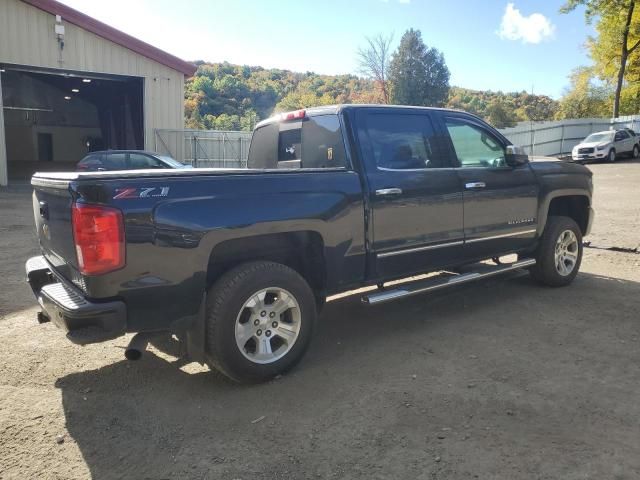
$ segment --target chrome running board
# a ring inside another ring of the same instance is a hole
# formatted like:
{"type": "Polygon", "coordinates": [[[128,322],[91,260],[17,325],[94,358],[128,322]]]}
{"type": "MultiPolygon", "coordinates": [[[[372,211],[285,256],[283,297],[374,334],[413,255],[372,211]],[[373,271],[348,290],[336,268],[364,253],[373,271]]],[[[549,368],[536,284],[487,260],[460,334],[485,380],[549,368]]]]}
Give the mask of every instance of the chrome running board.
{"type": "Polygon", "coordinates": [[[437,290],[485,278],[534,265],[537,260],[529,258],[506,264],[492,265],[483,263],[474,265],[474,270],[468,273],[458,274],[444,272],[436,276],[396,286],[392,286],[387,290],[379,291],[363,296],[361,301],[368,305],[375,305],[410,296],[437,290]]]}

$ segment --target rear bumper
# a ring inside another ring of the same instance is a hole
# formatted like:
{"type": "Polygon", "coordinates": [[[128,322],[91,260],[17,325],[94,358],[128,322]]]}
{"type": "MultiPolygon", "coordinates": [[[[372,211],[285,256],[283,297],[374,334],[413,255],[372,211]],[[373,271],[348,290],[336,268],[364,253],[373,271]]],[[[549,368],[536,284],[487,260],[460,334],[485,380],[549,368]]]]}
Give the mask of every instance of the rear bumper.
{"type": "Polygon", "coordinates": [[[126,329],[126,306],[123,301],[93,302],[85,298],[81,291],[68,282],[54,275],[47,261],[41,256],[29,258],[25,266],[28,281],[42,309],[43,316],[65,331],[68,339],[74,343],[81,345],[100,342],[118,337],[124,334],[126,329]]]}

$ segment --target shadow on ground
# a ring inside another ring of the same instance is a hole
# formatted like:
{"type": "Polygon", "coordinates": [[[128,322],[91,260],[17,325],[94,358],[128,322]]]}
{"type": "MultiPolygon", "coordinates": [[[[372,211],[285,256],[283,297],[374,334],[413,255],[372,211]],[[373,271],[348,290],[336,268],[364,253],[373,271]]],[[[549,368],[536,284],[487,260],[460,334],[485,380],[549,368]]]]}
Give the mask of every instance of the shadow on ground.
{"type": "Polygon", "coordinates": [[[242,386],[231,384],[212,372],[190,373],[151,353],[136,363],[120,362],[59,379],[68,432],[77,443],[94,478],[201,478],[636,478],[640,473],[640,404],[637,400],[637,386],[640,382],[640,328],[636,317],[640,306],[640,283],[582,273],[571,287],[560,289],[539,288],[526,276],[499,279],[429,296],[422,296],[374,308],[361,306],[356,296],[328,303],[310,351],[296,371],[264,385],[242,386]]]}

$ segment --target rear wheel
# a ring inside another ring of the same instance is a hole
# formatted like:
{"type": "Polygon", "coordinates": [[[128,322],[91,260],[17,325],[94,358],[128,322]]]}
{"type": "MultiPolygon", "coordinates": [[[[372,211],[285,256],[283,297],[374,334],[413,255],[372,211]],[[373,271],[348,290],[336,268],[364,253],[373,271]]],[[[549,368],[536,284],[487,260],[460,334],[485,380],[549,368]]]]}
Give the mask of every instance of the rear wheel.
{"type": "Polygon", "coordinates": [[[316,319],[316,306],[313,293],[304,279],[296,272],[285,265],[264,261],[243,264],[224,274],[209,291],[207,299],[207,352],[211,365],[233,380],[242,383],[253,383],[267,380],[287,371],[300,361],[310,342],[316,319]]]}
{"type": "Polygon", "coordinates": [[[632,154],[632,158],[637,159],[640,154],[640,147],[639,149],[638,145],[634,145],[632,154]]]}
{"type": "Polygon", "coordinates": [[[550,216],[536,253],[536,264],[530,270],[531,275],[542,284],[555,287],[567,285],[572,282],[579,270],[582,258],[583,251],[581,230],[572,218],[561,216],[550,216]]]}
{"type": "Polygon", "coordinates": [[[607,158],[610,163],[614,163],[616,160],[616,153],[614,149],[611,149],[608,154],[608,156],[607,158]]]}

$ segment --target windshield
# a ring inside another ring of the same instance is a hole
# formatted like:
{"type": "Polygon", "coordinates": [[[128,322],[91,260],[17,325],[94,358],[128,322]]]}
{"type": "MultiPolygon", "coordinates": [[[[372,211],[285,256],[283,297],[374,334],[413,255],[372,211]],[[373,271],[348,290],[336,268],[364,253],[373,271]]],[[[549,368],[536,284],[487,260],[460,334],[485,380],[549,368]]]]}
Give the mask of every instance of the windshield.
{"type": "Polygon", "coordinates": [[[157,156],[157,158],[161,159],[161,160],[175,168],[185,168],[185,164],[183,164],[172,158],[167,156],[157,156]]]}
{"type": "Polygon", "coordinates": [[[595,133],[588,136],[584,141],[584,143],[598,143],[611,141],[613,137],[613,132],[605,132],[603,133],[595,133]]]}

